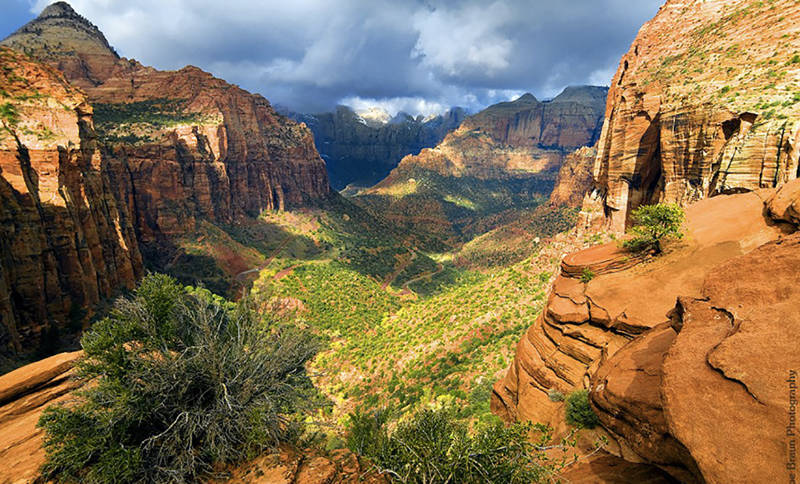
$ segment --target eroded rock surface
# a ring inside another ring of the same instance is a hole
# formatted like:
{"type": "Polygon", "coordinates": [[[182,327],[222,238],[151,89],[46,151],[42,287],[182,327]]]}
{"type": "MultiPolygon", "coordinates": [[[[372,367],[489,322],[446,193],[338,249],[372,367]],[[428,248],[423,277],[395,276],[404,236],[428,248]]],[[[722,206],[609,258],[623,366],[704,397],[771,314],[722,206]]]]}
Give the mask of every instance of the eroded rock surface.
{"type": "Polygon", "coordinates": [[[662,201],[686,204],[719,193],[779,186],[797,177],[800,154],[800,104],[794,83],[800,73],[800,63],[796,59],[800,41],[796,28],[800,15],[800,4],[792,0],[765,2],[753,0],[668,0],[652,20],[643,26],[628,52],[623,57],[612,81],[594,169],[595,187],[584,203],[584,223],[603,225],[619,232],[630,222],[630,211],[640,205],[662,201]]]}
{"type": "Polygon", "coordinates": [[[682,482],[786,481],[786,380],[800,363],[796,338],[785,336],[796,332],[800,319],[800,309],[796,303],[800,269],[800,238],[794,225],[785,223],[784,208],[796,204],[796,183],[788,183],[781,188],[714,197],[688,206],[685,240],[673,242],[663,256],[642,260],[629,259],[613,245],[600,246],[566,256],[543,313],[518,344],[516,358],[505,377],[495,385],[491,408],[504,419],[531,420],[557,425],[562,404],[547,397],[551,390],[566,394],[576,388],[590,388],[592,402],[603,426],[616,443],[609,448],[628,461],[654,464],[682,482]]]}
{"type": "Polygon", "coordinates": [[[74,363],[81,356],[83,352],[72,352],[59,354],[15,370],[0,377],[0,463],[0,483],[33,483],[39,475],[39,468],[44,463],[45,455],[42,446],[42,430],[36,427],[41,412],[49,405],[64,402],[69,398],[69,392],[78,387],[79,383],[71,378],[74,363]]]}

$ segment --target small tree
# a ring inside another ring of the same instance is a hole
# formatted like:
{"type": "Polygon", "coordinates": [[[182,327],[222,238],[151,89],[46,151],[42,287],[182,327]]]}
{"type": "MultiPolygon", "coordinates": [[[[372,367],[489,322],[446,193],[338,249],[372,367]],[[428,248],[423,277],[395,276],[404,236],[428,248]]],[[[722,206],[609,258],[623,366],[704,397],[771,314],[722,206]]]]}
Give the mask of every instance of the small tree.
{"type": "Polygon", "coordinates": [[[656,254],[662,253],[662,241],[670,238],[679,239],[683,237],[681,226],[684,220],[684,210],[676,204],[656,204],[641,206],[633,211],[634,226],[629,231],[632,237],[622,242],[622,246],[630,251],[639,252],[652,251],[656,254]]]}
{"type": "Polygon", "coordinates": [[[589,395],[587,390],[583,389],[574,391],[567,397],[566,416],[566,421],[573,426],[592,429],[600,423],[589,402],[589,395]]]}
{"type": "Polygon", "coordinates": [[[43,470],[45,478],[78,482],[193,482],[212,470],[214,464],[233,461],[290,439],[297,428],[292,415],[305,408],[312,387],[303,369],[318,347],[312,336],[291,327],[283,327],[263,321],[243,305],[235,305],[200,290],[189,293],[172,278],[162,275],[147,275],[131,298],[118,298],[109,317],[96,324],[81,340],[85,355],[77,366],[80,377],[92,380],[70,405],[48,407],[38,423],[46,431],[44,442],[47,458],[43,470]]]}

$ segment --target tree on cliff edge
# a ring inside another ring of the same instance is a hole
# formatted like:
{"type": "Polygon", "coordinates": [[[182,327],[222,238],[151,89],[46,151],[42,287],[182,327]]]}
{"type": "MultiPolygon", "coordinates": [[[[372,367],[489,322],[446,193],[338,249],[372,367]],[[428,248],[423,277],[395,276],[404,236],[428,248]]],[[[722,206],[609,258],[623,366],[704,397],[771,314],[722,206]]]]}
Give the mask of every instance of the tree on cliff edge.
{"type": "Polygon", "coordinates": [[[632,237],[622,242],[623,247],[633,252],[644,252],[651,251],[657,255],[663,251],[662,242],[667,239],[681,239],[683,235],[681,227],[685,217],[683,209],[675,204],[657,204],[641,206],[633,211],[634,226],[628,232],[632,237]]]}

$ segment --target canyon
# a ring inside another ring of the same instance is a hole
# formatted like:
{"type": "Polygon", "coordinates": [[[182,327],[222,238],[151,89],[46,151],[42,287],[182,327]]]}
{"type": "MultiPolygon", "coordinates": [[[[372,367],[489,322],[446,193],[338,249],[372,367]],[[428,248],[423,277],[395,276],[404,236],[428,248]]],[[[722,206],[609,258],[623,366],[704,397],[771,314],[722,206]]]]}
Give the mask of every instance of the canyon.
{"type": "MultiPolygon", "coordinates": [[[[577,457],[560,474],[570,482],[785,482],[790,478],[789,391],[798,367],[800,260],[800,4],[791,0],[667,0],[622,58],[610,88],[574,85],[547,102],[526,94],[469,116],[457,109],[432,120],[339,108],[334,113],[303,115],[277,110],[268,102],[195,67],[163,72],[120,57],[96,27],[60,1],[0,44],[0,355],[38,357],[50,350],[60,331],[83,329],[94,308],[133,286],[149,268],[163,268],[188,252],[183,243],[215,243],[228,256],[213,263],[254,282],[241,290],[259,310],[308,329],[331,343],[308,366],[326,406],[315,415],[335,438],[322,441],[327,448],[281,448],[227,469],[235,481],[316,483],[387,482],[341,442],[342,422],[352,411],[395,412],[401,421],[413,408],[455,405],[471,426],[494,420],[541,423],[554,429],[554,448],[562,436],[577,441],[577,457]],[[675,202],[684,209],[683,237],[665,243],[662,255],[632,253],[620,246],[639,206],[675,202]],[[566,396],[583,389],[599,425],[583,429],[568,426],[566,396]],[[260,254],[240,240],[246,230],[259,233],[260,254]],[[346,188],[349,200],[330,189],[346,188]]],[[[72,377],[80,353],[68,351],[0,376],[0,482],[34,482],[45,459],[38,419],[46,405],[66,403],[83,382],[72,377]]]]}
{"type": "Polygon", "coordinates": [[[276,113],[268,101],[191,66],[175,71],[160,71],[118,56],[100,31],[63,1],[44,8],[41,15],[1,42],[6,80],[2,94],[6,118],[2,149],[4,232],[0,346],[5,354],[38,348],[46,331],[64,329],[67,324],[79,325],[93,306],[122,288],[131,288],[146,266],[157,269],[181,256],[175,239],[194,232],[202,221],[218,224],[234,224],[263,212],[320,203],[331,194],[324,162],[318,155],[308,128],[276,113]],[[14,53],[8,46],[47,64],[49,68],[14,53]]]}

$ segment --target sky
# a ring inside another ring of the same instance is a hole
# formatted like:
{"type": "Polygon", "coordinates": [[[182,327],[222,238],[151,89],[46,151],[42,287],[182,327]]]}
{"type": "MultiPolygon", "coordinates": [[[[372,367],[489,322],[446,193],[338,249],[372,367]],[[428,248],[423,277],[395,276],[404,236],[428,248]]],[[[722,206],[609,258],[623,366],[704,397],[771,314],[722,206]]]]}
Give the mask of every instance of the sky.
{"type": "MultiPolygon", "coordinates": [[[[663,0],[176,0],[70,0],[74,9],[100,28],[121,55],[161,69],[178,69],[190,63],[300,113],[329,111],[338,103],[361,109],[378,105],[393,115],[400,110],[413,114],[437,114],[452,106],[462,106],[472,111],[531,92],[540,99],[552,98],[568,85],[608,85],[623,53],[627,51],[641,25],[654,16],[663,0]]],[[[1,0],[0,39],[40,13],[50,0],[1,0]]]]}

